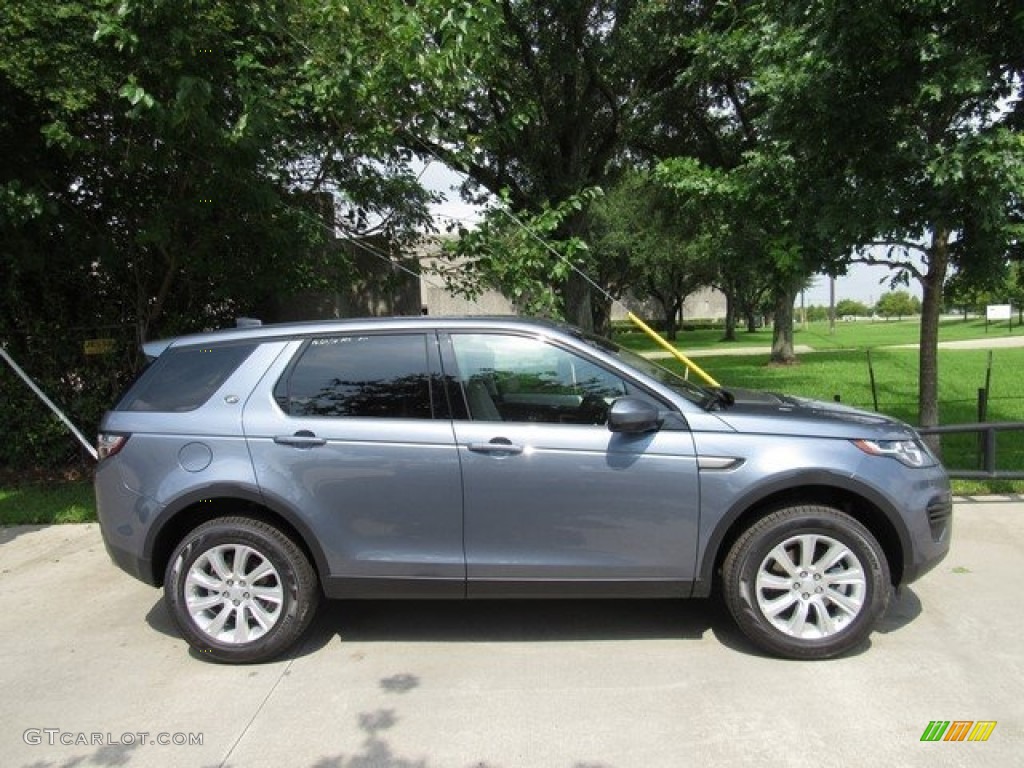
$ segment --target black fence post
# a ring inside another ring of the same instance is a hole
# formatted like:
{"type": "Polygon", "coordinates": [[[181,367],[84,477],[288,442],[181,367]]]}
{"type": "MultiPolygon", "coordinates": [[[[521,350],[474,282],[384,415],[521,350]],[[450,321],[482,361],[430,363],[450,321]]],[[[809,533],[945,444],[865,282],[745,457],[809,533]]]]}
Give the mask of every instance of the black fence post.
{"type": "Polygon", "coordinates": [[[871,358],[871,349],[866,350],[870,384],[875,413],[879,411],[877,391],[875,375],[871,358]]]}
{"type": "MultiPolygon", "coordinates": [[[[987,419],[987,411],[988,393],[986,388],[979,388],[977,391],[977,419],[978,423],[984,423],[987,419]]],[[[986,453],[986,439],[987,432],[979,431],[978,436],[978,468],[983,469],[986,465],[987,460],[986,453]]]]}
{"type": "Polygon", "coordinates": [[[984,431],[985,442],[984,455],[984,470],[991,475],[995,476],[996,468],[996,430],[989,428],[984,431]]]}

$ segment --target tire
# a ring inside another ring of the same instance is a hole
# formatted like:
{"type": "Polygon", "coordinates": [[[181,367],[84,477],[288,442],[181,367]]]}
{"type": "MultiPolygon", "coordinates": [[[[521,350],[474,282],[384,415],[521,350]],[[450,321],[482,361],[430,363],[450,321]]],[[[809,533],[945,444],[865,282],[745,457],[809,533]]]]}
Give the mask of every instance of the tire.
{"type": "Polygon", "coordinates": [[[890,572],[883,550],[870,532],[851,516],[821,505],[782,508],[757,521],[736,540],[723,563],[722,584],[727,608],[743,633],[758,647],[777,656],[801,660],[828,659],[863,644],[887,606],[891,591],[890,572]]]}
{"type": "Polygon", "coordinates": [[[307,557],[291,538],[271,524],[245,517],[226,517],[209,521],[189,532],[177,546],[167,566],[164,585],[166,604],[187,642],[203,656],[229,663],[255,663],[271,660],[292,646],[304,632],[314,615],[319,599],[316,574],[307,557]]]}

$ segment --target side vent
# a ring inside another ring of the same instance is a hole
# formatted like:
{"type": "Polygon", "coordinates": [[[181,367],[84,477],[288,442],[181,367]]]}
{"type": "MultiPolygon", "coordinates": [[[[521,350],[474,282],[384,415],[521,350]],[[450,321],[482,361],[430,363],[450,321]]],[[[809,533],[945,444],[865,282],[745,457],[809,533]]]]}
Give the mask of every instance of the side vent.
{"type": "Polygon", "coordinates": [[[941,541],[947,536],[952,516],[952,499],[950,495],[934,496],[927,505],[926,510],[932,536],[935,542],[941,541]]]}

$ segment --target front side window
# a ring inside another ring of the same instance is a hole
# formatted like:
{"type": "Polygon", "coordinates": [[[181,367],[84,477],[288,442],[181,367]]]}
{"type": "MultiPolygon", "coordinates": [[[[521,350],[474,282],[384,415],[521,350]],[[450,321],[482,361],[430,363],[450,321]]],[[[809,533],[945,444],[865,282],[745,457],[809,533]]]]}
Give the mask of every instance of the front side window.
{"type": "Polygon", "coordinates": [[[432,417],[431,396],[431,376],[425,335],[400,335],[331,336],[312,339],[302,351],[298,360],[275,387],[275,398],[282,409],[293,417],[360,417],[428,419],[432,417]]]}
{"type": "Polygon", "coordinates": [[[454,334],[452,340],[454,353],[470,415],[473,420],[589,424],[605,424],[608,408],[614,399],[632,393],[630,385],[614,373],[576,354],[536,338],[493,334],[454,334]]]}

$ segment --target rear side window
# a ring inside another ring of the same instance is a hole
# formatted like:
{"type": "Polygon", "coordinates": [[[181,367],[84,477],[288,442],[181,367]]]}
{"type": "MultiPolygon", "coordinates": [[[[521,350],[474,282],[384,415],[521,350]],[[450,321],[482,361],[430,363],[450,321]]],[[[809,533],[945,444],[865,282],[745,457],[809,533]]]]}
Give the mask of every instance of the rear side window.
{"type": "Polygon", "coordinates": [[[194,410],[204,404],[257,347],[256,342],[202,347],[197,346],[170,348],[148,367],[118,405],[117,410],[157,412],[181,412],[194,410]]]}
{"type": "Polygon", "coordinates": [[[283,410],[291,416],[306,417],[359,417],[428,419],[432,417],[431,398],[431,378],[426,339],[424,335],[370,335],[366,336],[337,336],[312,339],[289,372],[279,381],[275,389],[275,398],[283,410]]]}

